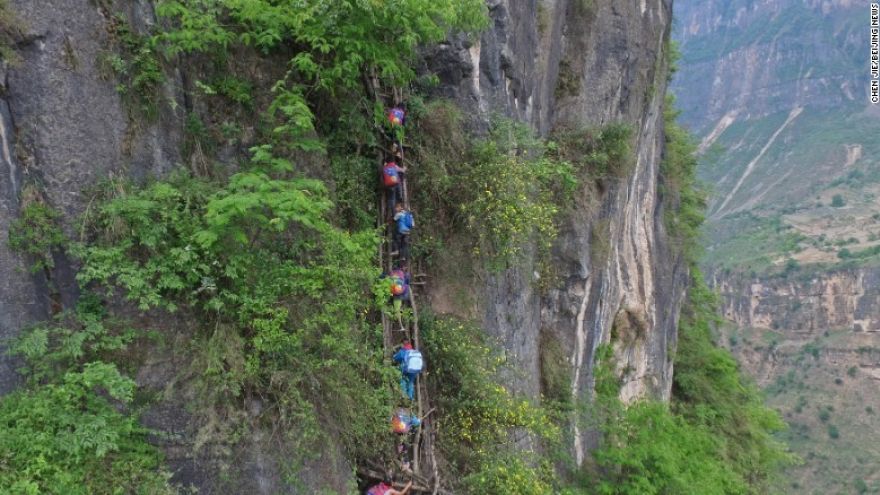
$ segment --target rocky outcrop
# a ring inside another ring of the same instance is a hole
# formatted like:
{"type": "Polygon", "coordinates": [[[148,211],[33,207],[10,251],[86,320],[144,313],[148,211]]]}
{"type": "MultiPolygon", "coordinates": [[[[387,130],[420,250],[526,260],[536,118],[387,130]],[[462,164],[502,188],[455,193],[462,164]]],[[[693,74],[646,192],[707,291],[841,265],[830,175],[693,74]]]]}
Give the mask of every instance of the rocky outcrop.
{"type": "Polygon", "coordinates": [[[833,329],[844,329],[856,332],[880,333],[880,269],[873,268],[843,270],[811,275],[757,279],[716,276],[714,282],[722,297],[723,315],[739,326],[772,329],[788,334],[806,336],[814,336],[833,329]]]}

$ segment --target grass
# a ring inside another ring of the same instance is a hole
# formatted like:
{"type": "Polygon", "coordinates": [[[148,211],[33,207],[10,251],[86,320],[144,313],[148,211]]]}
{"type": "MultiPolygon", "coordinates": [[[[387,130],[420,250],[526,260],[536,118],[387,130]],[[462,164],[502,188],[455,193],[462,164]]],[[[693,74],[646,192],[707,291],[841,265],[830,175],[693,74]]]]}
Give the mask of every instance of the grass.
{"type": "Polygon", "coordinates": [[[15,50],[15,43],[21,35],[23,29],[22,22],[14,13],[9,6],[7,0],[0,0],[0,60],[8,62],[14,65],[20,62],[20,58],[15,50]]]}

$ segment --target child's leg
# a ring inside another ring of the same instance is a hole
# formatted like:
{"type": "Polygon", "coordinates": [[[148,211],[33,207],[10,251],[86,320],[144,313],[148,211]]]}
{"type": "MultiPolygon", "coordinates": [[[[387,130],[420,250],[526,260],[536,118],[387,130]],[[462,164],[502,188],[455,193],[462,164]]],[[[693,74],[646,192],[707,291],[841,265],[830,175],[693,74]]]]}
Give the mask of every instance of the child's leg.
{"type": "Polygon", "coordinates": [[[409,234],[401,234],[398,247],[401,260],[409,260],[409,234]]]}
{"type": "Polygon", "coordinates": [[[407,387],[406,391],[408,396],[410,400],[414,400],[414,377],[408,374],[404,374],[407,378],[407,387]]]}
{"type": "Polygon", "coordinates": [[[402,299],[397,297],[396,296],[393,300],[393,306],[396,318],[399,320],[402,318],[401,307],[402,309],[402,299]]]}
{"type": "Polygon", "coordinates": [[[397,186],[393,187],[387,188],[386,201],[386,208],[389,213],[389,216],[393,218],[394,214],[394,210],[396,202],[397,196],[396,190],[397,186]]]}

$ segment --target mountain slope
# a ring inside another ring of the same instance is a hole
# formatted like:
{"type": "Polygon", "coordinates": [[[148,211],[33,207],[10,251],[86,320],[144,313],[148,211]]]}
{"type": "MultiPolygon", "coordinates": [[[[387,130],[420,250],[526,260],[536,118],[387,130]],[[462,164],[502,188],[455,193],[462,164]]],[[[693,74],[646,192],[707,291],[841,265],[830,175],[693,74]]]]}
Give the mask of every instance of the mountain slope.
{"type": "Polygon", "coordinates": [[[878,319],[876,315],[878,240],[880,236],[880,145],[880,109],[868,101],[867,39],[868,7],[853,1],[744,1],[683,2],[677,5],[675,35],[682,49],[681,70],[673,85],[686,121],[701,139],[700,177],[712,188],[705,263],[711,284],[721,292],[725,317],[729,320],[722,337],[746,369],[767,389],[769,403],[780,410],[792,428],[786,435],[805,463],[789,471],[793,480],[782,487],[787,493],[875,493],[880,487],[870,453],[880,439],[870,425],[873,420],[878,319]]]}

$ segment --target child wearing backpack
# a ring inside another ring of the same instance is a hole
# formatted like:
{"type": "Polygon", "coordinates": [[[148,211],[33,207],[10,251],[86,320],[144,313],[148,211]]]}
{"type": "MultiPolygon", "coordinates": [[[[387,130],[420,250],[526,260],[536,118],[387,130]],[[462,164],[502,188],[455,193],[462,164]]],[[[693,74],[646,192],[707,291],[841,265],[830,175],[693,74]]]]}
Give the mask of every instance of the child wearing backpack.
{"type": "Polygon", "coordinates": [[[415,381],[417,376],[422,370],[424,366],[424,362],[421,352],[413,348],[411,341],[408,339],[404,339],[402,346],[393,356],[393,361],[399,365],[401,372],[401,379],[400,384],[404,393],[410,400],[414,400],[415,390],[415,381]]]}
{"type": "MultiPolygon", "coordinates": [[[[401,327],[403,326],[401,320],[402,316],[401,311],[403,302],[409,301],[410,295],[410,278],[408,273],[401,267],[395,267],[387,276],[391,279],[390,291],[395,315],[399,322],[401,322],[401,327]]],[[[383,278],[387,275],[383,273],[383,278]]]]}
{"type": "Polygon", "coordinates": [[[400,261],[407,261],[409,252],[409,238],[411,230],[414,226],[414,219],[411,212],[405,208],[401,202],[396,205],[394,216],[395,228],[393,239],[392,254],[396,251],[399,255],[400,261]]]}
{"type": "Polygon", "coordinates": [[[382,183],[386,191],[386,203],[388,210],[393,213],[397,204],[400,204],[403,200],[403,190],[402,186],[405,179],[406,168],[398,165],[392,158],[383,165],[381,172],[382,183]]]}
{"type": "Polygon", "coordinates": [[[406,103],[398,103],[386,113],[387,119],[391,132],[391,141],[402,147],[404,128],[406,121],[406,103]]]}
{"type": "Polygon", "coordinates": [[[391,423],[392,432],[398,436],[397,449],[398,458],[404,471],[410,471],[409,448],[412,441],[411,436],[415,431],[415,429],[421,427],[421,421],[418,417],[411,413],[409,409],[401,407],[397,411],[397,413],[392,416],[391,423]]]}

